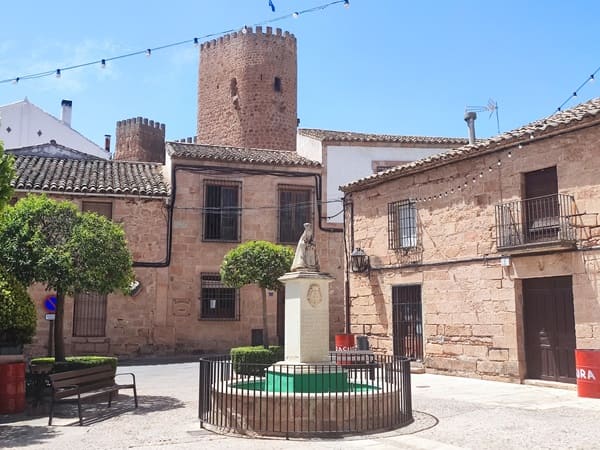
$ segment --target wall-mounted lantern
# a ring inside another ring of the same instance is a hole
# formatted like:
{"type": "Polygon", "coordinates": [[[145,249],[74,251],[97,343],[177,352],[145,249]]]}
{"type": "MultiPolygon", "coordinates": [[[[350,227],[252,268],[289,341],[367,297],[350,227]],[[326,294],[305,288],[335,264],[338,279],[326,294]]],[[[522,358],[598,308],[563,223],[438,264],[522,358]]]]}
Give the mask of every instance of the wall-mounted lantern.
{"type": "Polygon", "coordinates": [[[353,272],[358,272],[360,273],[368,271],[370,267],[369,258],[361,248],[355,248],[351,254],[351,268],[353,272]]]}

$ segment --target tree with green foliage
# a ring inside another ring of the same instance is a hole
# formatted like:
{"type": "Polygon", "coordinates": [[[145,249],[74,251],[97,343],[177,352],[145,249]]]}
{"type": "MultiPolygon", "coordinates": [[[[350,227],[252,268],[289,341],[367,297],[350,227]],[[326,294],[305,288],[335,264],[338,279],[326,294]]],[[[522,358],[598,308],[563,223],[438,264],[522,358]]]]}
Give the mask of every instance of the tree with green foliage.
{"type": "Polygon", "coordinates": [[[0,140],[0,211],[6,205],[12,196],[13,190],[11,183],[15,174],[13,164],[13,157],[4,153],[2,142],[0,140]]]}
{"type": "Polygon", "coordinates": [[[0,344],[19,347],[23,344],[30,343],[36,329],[36,314],[35,307],[28,293],[26,288],[11,275],[0,270],[0,344]]]}
{"type": "Polygon", "coordinates": [[[73,203],[66,201],[56,201],[43,196],[29,195],[12,206],[6,207],[0,216],[0,264],[26,286],[36,282],[45,284],[47,290],[55,291],[57,300],[54,332],[55,356],[57,361],[65,361],[63,333],[64,297],[80,292],[95,292],[104,295],[119,289],[128,294],[133,279],[132,260],[122,227],[95,213],[79,212],[73,203]]]}
{"type": "Polygon", "coordinates": [[[249,241],[238,246],[227,253],[224,258],[220,270],[222,282],[227,286],[237,288],[250,284],[256,284],[261,288],[262,296],[263,340],[263,344],[267,349],[269,342],[267,326],[267,311],[266,290],[278,290],[283,286],[278,279],[290,270],[294,255],[293,250],[288,247],[264,241],[249,241]]]}

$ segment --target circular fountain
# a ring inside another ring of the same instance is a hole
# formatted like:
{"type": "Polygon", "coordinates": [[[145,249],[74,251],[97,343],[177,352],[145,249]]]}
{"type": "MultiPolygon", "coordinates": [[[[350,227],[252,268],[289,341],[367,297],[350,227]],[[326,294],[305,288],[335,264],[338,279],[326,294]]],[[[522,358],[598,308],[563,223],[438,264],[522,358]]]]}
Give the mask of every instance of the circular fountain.
{"type": "Polygon", "coordinates": [[[200,420],[203,427],[246,434],[281,436],[306,436],[323,434],[360,433],[393,429],[412,422],[412,413],[410,383],[410,362],[404,358],[376,355],[369,352],[339,353],[329,351],[329,304],[328,285],[333,279],[330,275],[320,272],[310,224],[305,224],[305,231],[299,241],[291,271],[279,279],[285,286],[285,359],[268,367],[247,364],[234,366],[229,356],[203,357],[200,361],[200,420]]]}

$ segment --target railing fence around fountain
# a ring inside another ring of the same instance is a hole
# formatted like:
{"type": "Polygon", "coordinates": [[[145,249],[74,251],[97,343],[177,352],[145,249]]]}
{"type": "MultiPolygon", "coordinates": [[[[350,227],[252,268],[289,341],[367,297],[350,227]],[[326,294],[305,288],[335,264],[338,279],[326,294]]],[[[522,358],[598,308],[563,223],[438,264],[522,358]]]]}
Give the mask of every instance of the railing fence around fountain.
{"type": "Polygon", "coordinates": [[[229,355],[221,356],[208,356],[200,358],[199,395],[199,417],[201,426],[227,432],[290,437],[299,436],[361,433],[394,429],[413,422],[410,375],[410,361],[405,358],[390,356],[373,355],[363,362],[359,361],[335,360],[330,364],[304,364],[298,365],[279,363],[269,368],[259,364],[233,363],[229,355]]]}

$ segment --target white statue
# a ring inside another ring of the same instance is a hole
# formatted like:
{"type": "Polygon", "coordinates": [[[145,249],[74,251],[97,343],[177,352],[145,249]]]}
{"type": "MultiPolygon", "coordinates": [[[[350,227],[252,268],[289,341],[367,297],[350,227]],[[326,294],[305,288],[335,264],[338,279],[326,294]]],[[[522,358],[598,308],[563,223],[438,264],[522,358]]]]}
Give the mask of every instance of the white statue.
{"type": "Polygon", "coordinates": [[[291,272],[302,271],[319,272],[319,266],[316,252],[316,248],[313,237],[313,228],[311,223],[304,223],[304,231],[298,242],[293,262],[291,268],[291,272]]]}

